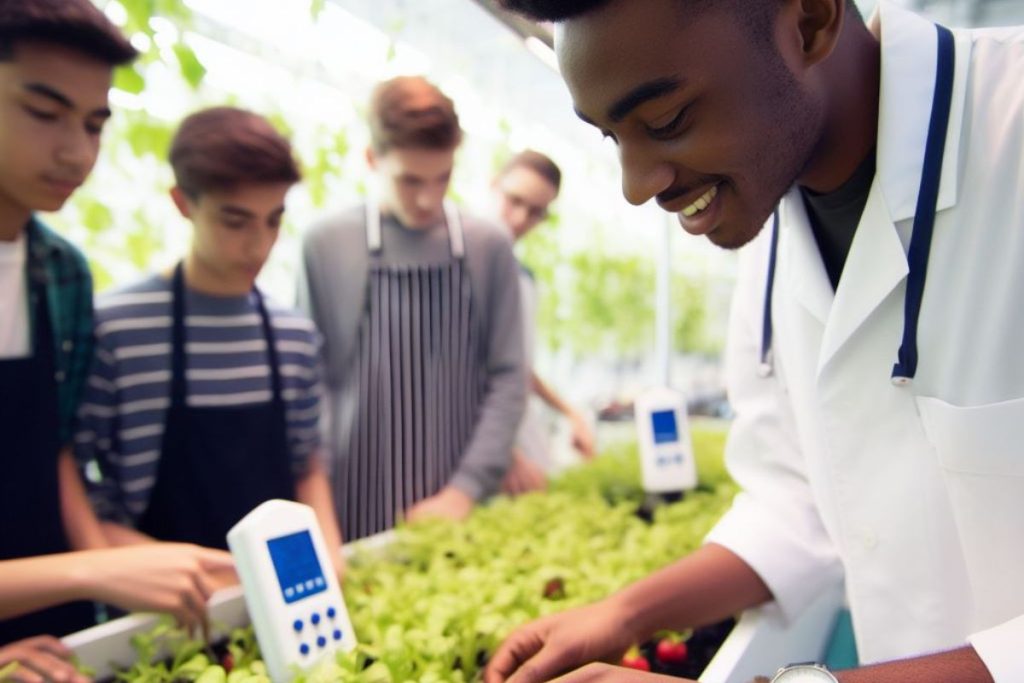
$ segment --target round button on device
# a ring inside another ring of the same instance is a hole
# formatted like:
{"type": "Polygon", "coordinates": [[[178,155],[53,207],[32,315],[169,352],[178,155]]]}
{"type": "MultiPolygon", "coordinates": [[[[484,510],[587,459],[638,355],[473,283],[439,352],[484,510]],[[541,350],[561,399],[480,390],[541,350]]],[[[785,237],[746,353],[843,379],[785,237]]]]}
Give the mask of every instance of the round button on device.
{"type": "Polygon", "coordinates": [[[311,622],[314,626],[319,624],[321,619],[319,613],[313,613],[310,620],[311,622]]]}
{"type": "Polygon", "coordinates": [[[319,636],[316,641],[318,646],[318,647],[323,648],[326,646],[327,642],[326,638],[323,636],[319,636]]]}
{"type": "Polygon", "coordinates": [[[308,655],[310,651],[309,645],[305,643],[301,643],[299,647],[299,651],[302,656],[308,655]]]}
{"type": "Polygon", "coordinates": [[[339,629],[335,629],[332,634],[335,641],[340,641],[342,637],[342,633],[339,629]]]}
{"type": "Polygon", "coordinates": [[[293,623],[293,629],[297,632],[301,632],[303,628],[303,623],[301,619],[296,619],[293,623]]]}
{"type": "Polygon", "coordinates": [[[337,613],[334,607],[329,607],[326,611],[328,618],[333,619],[336,617],[337,613]]]}

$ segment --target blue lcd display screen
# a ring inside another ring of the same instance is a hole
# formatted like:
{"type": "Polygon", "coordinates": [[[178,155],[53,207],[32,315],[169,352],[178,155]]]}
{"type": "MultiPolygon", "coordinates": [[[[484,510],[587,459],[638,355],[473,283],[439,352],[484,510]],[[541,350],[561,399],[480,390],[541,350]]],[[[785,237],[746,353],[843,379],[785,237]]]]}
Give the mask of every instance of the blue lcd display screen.
{"type": "Polygon", "coordinates": [[[271,559],[286,603],[293,603],[326,590],[326,581],[308,529],[300,532],[268,540],[267,544],[271,559]]]}
{"type": "Polygon", "coordinates": [[[676,419],[674,410],[652,412],[651,417],[655,444],[659,444],[676,442],[679,438],[676,419]]]}

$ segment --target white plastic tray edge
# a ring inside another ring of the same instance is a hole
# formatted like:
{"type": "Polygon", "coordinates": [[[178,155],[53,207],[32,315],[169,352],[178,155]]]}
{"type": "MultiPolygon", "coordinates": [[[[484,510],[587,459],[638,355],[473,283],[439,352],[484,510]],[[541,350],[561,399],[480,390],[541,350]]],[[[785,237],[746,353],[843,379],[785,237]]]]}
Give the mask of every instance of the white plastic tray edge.
{"type": "Polygon", "coordinates": [[[829,644],[838,612],[844,601],[842,585],[836,585],[824,590],[793,622],[787,622],[776,605],[770,604],[745,612],[699,679],[700,683],[746,683],[758,675],[770,676],[781,666],[798,662],[822,662],[829,644]]]}

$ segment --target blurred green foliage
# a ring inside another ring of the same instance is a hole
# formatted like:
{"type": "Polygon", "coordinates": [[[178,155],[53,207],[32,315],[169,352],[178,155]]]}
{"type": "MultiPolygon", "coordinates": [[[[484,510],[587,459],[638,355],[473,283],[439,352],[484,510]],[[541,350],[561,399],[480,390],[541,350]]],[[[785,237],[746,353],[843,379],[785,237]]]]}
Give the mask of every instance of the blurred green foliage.
{"type": "MultiPolygon", "coordinates": [[[[654,259],[641,254],[617,252],[603,246],[598,237],[592,248],[567,255],[559,250],[558,232],[562,219],[559,214],[553,214],[547,224],[529,234],[518,247],[521,258],[533,274],[541,289],[538,305],[538,329],[544,345],[556,351],[566,347],[575,357],[585,357],[597,354],[619,360],[638,359],[650,353],[655,319],[654,298],[656,275],[654,259]]],[[[673,322],[672,351],[684,353],[717,354],[720,349],[720,340],[708,331],[708,282],[703,279],[674,271],[670,284],[673,322]]]]}
{"type": "MultiPolygon", "coordinates": [[[[538,319],[539,341],[551,351],[566,352],[576,358],[599,357],[607,360],[632,362],[649,355],[653,345],[655,272],[654,259],[644,253],[616,251],[601,240],[605,226],[582,227],[557,214],[519,245],[520,258],[533,271],[540,288],[538,319]],[[595,237],[583,247],[567,251],[562,229],[591,229],[595,237]]],[[[168,255],[169,244],[182,244],[185,238],[165,194],[173,179],[165,159],[177,122],[137,107],[116,107],[116,118],[105,131],[101,163],[104,195],[87,188],[76,195],[61,218],[90,257],[98,292],[142,271],[149,270],[168,255]],[[156,187],[138,187],[144,178],[156,187]],[[123,195],[113,202],[111,192],[123,195]]],[[[148,88],[167,87],[167,73],[193,98],[180,101],[184,111],[193,103],[210,103],[203,85],[209,71],[182,36],[196,28],[196,16],[182,0],[94,0],[100,8],[123,9],[123,29],[143,51],[136,63],[116,70],[114,88],[143,102],[148,88]]],[[[314,131],[294,131],[283,112],[270,106],[261,110],[283,133],[311,133],[316,146],[305,154],[303,188],[313,209],[326,207],[336,200],[338,186],[350,188],[355,196],[366,195],[366,174],[353,174],[351,169],[362,166],[352,130],[344,125],[318,124],[314,131]]],[[[707,280],[676,272],[672,278],[673,346],[676,352],[716,354],[721,342],[708,332],[707,280]]],[[[496,171],[513,150],[506,141],[495,145],[491,153],[496,171]]],[[[307,0],[310,20],[315,22],[324,9],[326,0],[307,0]]],[[[511,124],[503,118],[496,123],[503,141],[514,137],[511,124]]],[[[294,238],[296,227],[286,220],[285,231],[294,238]]],[[[388,33],[396,37],[403,27],[396,25],[388,33]]],[[[452,188],[453,199],[462,199],[457,188],[452,188]]],[[[237,100],[219,95],[217,102],[237,100]]],[[[394,39],[389,49],[394,56],[394,39]]]]}

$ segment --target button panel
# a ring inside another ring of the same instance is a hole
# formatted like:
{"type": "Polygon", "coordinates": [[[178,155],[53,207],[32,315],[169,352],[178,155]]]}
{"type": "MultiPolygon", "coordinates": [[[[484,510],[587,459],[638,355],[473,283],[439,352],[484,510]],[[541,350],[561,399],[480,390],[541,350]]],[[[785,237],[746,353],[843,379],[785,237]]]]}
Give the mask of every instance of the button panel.
{"type": "Polygon", "coordinates": [[[674,464],[679,465],[683,464],[683,455],[678,453],[676,454],[671,454],[657,457],[656,462],[658,466],[666,466],[674,464]]]}
{"type": "MultiPolygon", "coordinates": [[[[326,595],[315,595],[318,591],[314,580],[314,591],[306,591],[301,606],[296,603],[289,613],[286,633],[293,633],[294,639],[292,646],[297,654],[293,655],[297,661],[302,660],[304,666],[312,663],[317,658],[339,646],[346,637],[346,632],[340,620],[343,608],[335,603],[326,595]]],[[[305,581],[301,587],[305,591],[305,581]]],[[[299,588],[298,583],[295,588],[296,593],[299,588]]]]}

